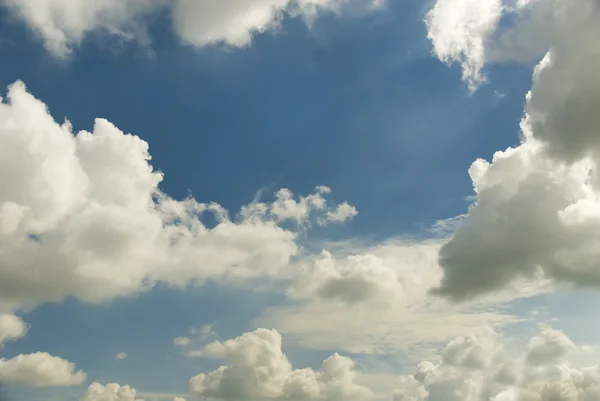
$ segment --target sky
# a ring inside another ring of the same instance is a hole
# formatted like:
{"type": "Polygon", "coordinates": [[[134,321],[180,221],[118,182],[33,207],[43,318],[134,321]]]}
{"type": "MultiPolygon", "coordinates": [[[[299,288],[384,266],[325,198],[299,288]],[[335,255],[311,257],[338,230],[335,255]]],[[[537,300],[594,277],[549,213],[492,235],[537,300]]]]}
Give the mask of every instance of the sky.
{"type": "Polygon", "coordinates": [[[94,401],[268,401],[596,401],[600,399],[600,324],[597,318],[600,283],[600,116],[600,5],[594,0],[9,0],[0,3],[0,388],[9,400],[94,401]]]}

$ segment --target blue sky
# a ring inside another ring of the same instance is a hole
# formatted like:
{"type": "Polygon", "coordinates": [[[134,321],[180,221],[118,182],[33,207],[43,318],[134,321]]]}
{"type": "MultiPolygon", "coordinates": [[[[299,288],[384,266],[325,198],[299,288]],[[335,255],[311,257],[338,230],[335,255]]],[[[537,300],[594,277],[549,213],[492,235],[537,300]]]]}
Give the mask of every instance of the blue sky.
{"type": "MultiPolygon", "coordinates": [[[[143,400],[193,398],[190,378],[239,361],[203,346],[211,342],[237,338],[258,328],[275,329],[283,336],[283,350],[294,367],[318,369],[334,351],[353,359],[357,373],[346,391],[357,399],[389,399],[418,390],[397,384],[422,359],[442,360],[437,372],[460,368],[442,357],[439,350],[455,336],[478,332],[481,350],[492,353],[478,328],[490,326],[523,349],[535,334],[543,346],[557,341],[574,355],[568,365],[574,369],[597,355],[598,336],[589,334],[592,306],[599,300],[594,290],[579,293],[571,288],[582,283],[578,272],[596,269],[594,254],[574,247],[570,236],[595,243],[592,233],[567,231],[546,241],[564,252],[552,258],[543,246],[523,244],[547,229],[532,221],[531,203],[511,203],[527,185],[501,192],[530,171],[560,171],[560,150],[542,167],[529,167],[548,156],[538,153],[532,141],[553,145],[550,127],[534,126],[532,140],[521,140],[520,124],[525,111],[535,117],[545,105],[534,103],[553,78],[532,78],[533,68],[550,47],[561,57],[559,42],[527,58],[508,54],[472,21],[489,24],[489,31],[510,31],[513,22],[494,17],[493,0],[476,7],[469,0],[391,1],[367,11],[349,1],[338,14],[320,10],[311,24],[292,12],[303,3],[291,1],[277,28],[254,33],[246,46],[234,46],[226,35],[216,44],[199,44],[177,31],[168,9],[159,9],[143,20],[149,42],[127,41],[100,28],[127,29],[126,20],[87,25],[78,39],[65,42],[71,54],[60,54],[35,15],[20,0],[0,10],[0,88],[21,80],[32,95],[46,104],[58,124],[68,118],[75,132],[94,129],[95,118],[102,118],[149,143],[150,165],[165,174],[159,190],[180,202],[191,195],[200,203],[217,202],[234,215],[258,195],[268,204],[281,187],[306,197],[320,184],[333,190],[327,197],[330,208],[348,201],[359,213],[341,219],[342,224],[320,224],[328,215],[316,206],[304,224],[272,220],[295,235],[294,241],[301,249],[282,272],[234,282],[217,275],[199,286],[160,276],[149,289],[102,297],[95,303],[74,289],[58,302],[32,297],[34,307],[2,307],[28,324],[27,333],[3,344],[0,356],[6,360],[40,351],[72,362],[87,375],[80,383],[37,387],[7,376],[7,393],[20,400],[134,400],[130,398],[82,398],[91,382],[134,386],[143,400]],[[321,247],[330,251],[340,278],[355,274],[356,286],[341,278],[339,287],[293,287],[314,264],[321,247]],[[494,153],[513,146],[528,162],[510,172],[502,169],[517,164],[495,160],[475,195],[469,168],[476,159],[492,160],[494,153]],[[456,233],[436,234],[432,228],[438,220],[449,224],[456,215],[461,226],[456,233]],[[439,282],[445,295],[465,301],[458,306],[425,294],[439,282]],[[390,287],[369,275],[373,271],[398,277],[399,287],[390,287]],[[485,81],[462,72],[482,62],[485,81]],[[461,16],[459,25],[444,22],[449,7],[461,16]],[[485,56],[470,48],[479,41],[491,49],[485,56]],[[410,271],[420,292],[416,296],[403,272],[410,271]],[[176,346],[172,340],[183,336],[191,338],[188,347],[176,346]],[[191,358],[188,352],[203,349],[203,357],[191,358]],[[361,323],[372,328],[349,335],[361,323]],[[348,255],[367,255],[358,263],[348,255]],[[533,84],[533,101],[525,99],[533,84]]],[[[221,385],[217,390],[196,388],[196,395],[216,399],[255,399],[221,385]]],[[[393,400],[438,401],[434,379],[422,385],[428,395],[393,400]]],[[[54,1],[55,12],[86,7],[86,0],[63,6],[54,1]]],[[[186,259],[200,270],[210,268],[210,259],[186,259]]],[[[116,261],[113,274],[142,265],[116,261]]],[[[52,266],[41,259],[39,274],[53,276],[52,266]]],[[[54,26],[70,35],[68,23],[56,17],[54,26]]],[[[322,393],[314,399],[336,400],[320,383],[322,393]]],[[[207,216],[205,226],[216,229],[220,222],[207,216]]],[[[0,202],[13,201],[12,194],[0,192],[0,202]]],[[[112,160],[100,160],[101,174],[112,160]]],[[[488,395],[498,401],[503,390],[488,395]]],[[[575,82],[571,94],[585,86],[575,82]]],[[[39,233],[43,242],[52,229],[39,233]]],[[[550,8],[555,0],[539,0],[550,8]]],[[[549,110],[560,114],[560,104],[549,110]]],[[[590,156],[596,142],[589,140],[590,156]]]]}

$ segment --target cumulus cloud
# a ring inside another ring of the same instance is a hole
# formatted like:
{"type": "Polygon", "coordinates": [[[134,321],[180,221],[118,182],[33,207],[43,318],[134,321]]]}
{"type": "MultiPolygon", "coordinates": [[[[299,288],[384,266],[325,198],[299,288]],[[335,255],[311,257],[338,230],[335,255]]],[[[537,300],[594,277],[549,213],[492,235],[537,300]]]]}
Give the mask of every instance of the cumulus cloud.
{"type": "Polygon", "coordinates": [[[136,390],[126,385],[122,386],[116,383],[110,383],[104,386],[97,382],[93,382],[88,388],[84,395],[80,399],[80,401],[145,401],[136,397],[136,390]]]}
{"type": "Polygon", "coordinates": [[[428,37],[432,41],[434,54],[442,61],[449,64],[456,62],[461,63],[463,71],[463,79],[467,81],[471,89],[475,89],[484,79],[482,72],[486,59],[486,42],[489,36],[493,33],[501,18],[503,8],[502,0],[438,0],[426,16],[426,20],[428,31],[428,37]]]}
{"type": "Polygon", "coordinates": [[[355,217],[358,213],[357,209],[353,206],[345,202],[337,206],[337,208],[331,211],[328,211],[325,217],[319,220],[319,225],[326,225],[329,223],[342,223],[346,221],[350,220],[355,217]]]}
{"type": "Polygon", "coordinates": [[[115,359],[119,360],[123,360],[127,358],[128,356],[125,352],[121,352],[115,355],[115,359]]]}
{"type": "Polygon", "coordinates": [[[208,396],[217,397],[225,400],[244,399],[253,400],[276,399],[312,400],[369,400],[373,394],[370,389],[355,383],[354,362],[349,358],[335,354],[324,361],[320,372],[309,368],[303,369],[293,369],[287,357],[282,351],[282,338],[276,330],[258,329],[224,342],[212,342],[197,352],[196,356],[223,359],[229,363],[207,374],[202,373],[190,379],[189,385],[191,392],[208,396]]]}
{"type": "Polygon", "coordinates": [[[325,11],[337,12],[347,7],[366,9],[381,6],[382,0],[222,0],[217,2],[210,0],[98,0],[90,3],[86,0],[39,0],[34,2],[27,0],[8,0],[4,2],[9,10],[26,22],[43,40],[48,50],[60,57],[66,56],[91,32],[101,30],[112,35],[117,35],[125,40],[138,39],[147,41],[147,25],[156,14],[166,12],[170,14],[174,30],[184,42],[197,46],[219,43],[225,43],[232,46],[245,46],[251,42],[253,34],[266,31],[276,27],[286,12],[310,21],[317,13],[325,11]]]}
{"type": "Polygon", "coordinates": [[[421,242],[408,242],[387,246],[383,245],[364,252],[347,255],[340,253],[334,254],[325,250],[320,254],[306,259],[298,263],[297,273],[288,291],[288,295],[294,299],[309,299],[316,297],[350,303],[367,302],[371,301],[383,304],[392,303],[399,300],[409,303],[416,298],[422,297],[428,289],[437,284],[442,275],[437,262],[437,254],[441,241],[421,242]]]}
{"type": "Polygon", "coordinates": [[[24,0],[8,0],[3,3],[16,15],[25,21],[42,39],[47,49],[59,57],[63,57],[69,54],[74,46],[80,43],[89,32],[101,29],[111,34],[115,34],[125,38],[143,35],[144,30],[143,17],[148,13],[154,12],[161,6],[168,4],[169,0],[99,0],[92,2],[85,0],[40,0],[35,2],[24,0]]]}
{"type": "Polygon", "coordinates": [[[267,204],[256,201],[250,205],[242,209],[242,216],[246,218],[270,216],[278,222],[283,222],[290,221],[300,225],[309,223],[309,216],[315,212],[322,212],[322,216],[318,218],[319,225],[327,222],[342,223],[353,218],[357,213],[356,208],[345,202],[329,209],[326,198],[323,196],[332,192],[330,188],[323,186],[317,186],[314,193],[305,197],[301,196],[297,197],[287,188],[281,189],[275,193],[275,199],[271,204],[267,204]]]}
{"type": "Polygon", "coordinates": [[[96,120],[93,132],[82,131],[74,134],[68,121],[61,125],[54,121],[44,104],[29,94],[21,81],[9,87],[8,101],[0,104],[0,272],[0,308],[9,310],[73,296],[85,301],[100,301],[144,290],[159,280],[172,285],[201,284],[208,279],[237,281],[279,274],[299,251],[295,238],[309,224],[337,206],[327,206],[321,186],[311,195],[297,198],[288,190],[279,191],[273,203],[254,202],[244,207],[234,220],[220,205],[198,203],[192,197],[179,202],[161,192],[158,186],[164,177],[149,164],[148,144],[136,136],[125,134],[105,119],[96,120]],[[204,214],[212,214],[218,223],[211,227],[203,223],[204,214]],[[301,229],[296,231],[278,224],[293,219],[301,229]]]}
{"type": "Polygon", "coordinates": [[[0,359],[0,382],[11,384],[39,387],[64,386],[74,386],[82,384],[87,378],[87,374],[80,370],[76,371],[75,364],[61,358],[50,355],[44,352],[39,352],[31,354],[22,354],[10,359],[0,359]]]}
{"type": "Polygon", "coordinates": [[[457,299],[464,299],[504,287],[520,278],[548,278],[580,286],[600,286],[600,268],[598,264],[600,200],[598,175],[600,143],[598,139],[600,92],[596,73],[600,68],[600,48],[596,39],[600,33],[600,5],[594,0],[577,0],[573,1],[545,0],[510,2],[482,1],[476,6],[451,8],[451,4],[465,4],[470,2],[438,0],[429,15],[429,29],[436,53],[443,61],[460,61],[467,72],[465,79],[472,83],[481,78],[481,69],[485,64],[510,60],[521,61],[541,60],[533,72],[532,87],[526,98],[520,145],[495,154],[492,161],[476,160],[469,172],[477,196],[463,224],[440,252],[440,263],[444,270],[444,277],[438,293],[457,299]],[[512,23],[498,24],[500,13],[510,19],[512,23]],[[477,21],[479,28],[464,27],[467,21],[477,21]],[[446,27],[451,34],[444,35],[446,27]]]}
{"type": "Polygon", "coordinates": [[[502,308],[516,298],[529,297],[550,290],[546,281],[518,281],[502,291],[473,301],[454,304],[443,298],[430,295],[431,289],[439,285],[443,272],[438,263],[438,253],[446,238],[420,242],[397,240],[375,245],[366,245],[357,241],[339,244],[329,244],[329,250],[319,255],[309,256],[297,262],[296,273],[288,289],[288,296],[296,303],[269,307],[253,324],[263,327],[276,327],[288,341],[304,347],[323,350],[335,349],[354,353],[377,354],[389,354],[404,352],[414,355],[436,343],[445,342],[466,331],[476,331],[484,325],[501,326],[520,320],[502,308]]]}
{"type": "Polygon", "coordinates": [[[8,340],[13,340],[22,337],[26,334],[28,329],[26,324],[18,317],[12,314],[4,314],[0,314],[0,349],[3,343],[8,340]]]}
{"type": "Polygon", "coordinates": [[[528,349],[520,355],[509,352],[502,338],[493,332],[483,336],[468,335],[459,337],[449,343],[442,353],[440,362],[421,362],[413,374],[401,378],[400,384],[393,394],[394,401],[479,401],[483,400],[502,401],[591,401],[600,398],[600,371],[597,366],[582,368],[574,367],[568,358],[578,349],[564,333],[550,328],[543,328],[539,334],[531,339],[528,349]]]}

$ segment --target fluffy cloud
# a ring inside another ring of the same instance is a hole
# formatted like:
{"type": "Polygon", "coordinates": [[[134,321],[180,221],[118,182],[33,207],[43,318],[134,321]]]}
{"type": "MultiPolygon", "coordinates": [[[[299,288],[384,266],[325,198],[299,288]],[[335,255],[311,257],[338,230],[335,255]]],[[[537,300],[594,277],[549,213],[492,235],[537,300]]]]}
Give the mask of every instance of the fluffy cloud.
{"type": "Polygon", "coordinates": [[[482,72],[486,59],[486,42],[488,38],[494,31],[502,15],[503,7],[502,0],[438,0],[427,15],[426,20],[428,31],[428,36],[432,42],[435,54],[444,62],[450,64],[457,62],[461,63],[463,70],[463,78],[468,82],[471,89],[475,89],[484,79],[482,72]]]}
{"type": "Polygon", "coordinates": [[[18,317],[12,314],[0,314],[0,349],[5,341],[19,338],[25,335],[27,331],[27,325],[18,317]]]}
{"type": "Polygon", "coordinates": [[[125,352],[121,352],[115,355],[115,359],[119,360],[123,360],[127,358],[128,356],[125,352]]]}
{"type": "Polygon", "coordinates": [[[575,368],[568,358],[578,349],[564,333],[545,327],[539,335],[531,339],[528,349],[520,355],[512,355],[499,336],[491,332],[486,336],[466,335],[451,341],[442,353],[440,363],[422,362],[413,374],[401,378],[398,388],[393,395],[394,401],[481,401],[485,400],[500,401],[596,401],[600,395],[600,371],[599,367],[575,368]]]}
{"type": "Polygon", "coordinates": [[[275,193],[275,199],[271,204],[267,204],[260,202],[255,202],[247,206],[242,208],[242,217],[248,219],[269,216],[273,218],[278,222],[283,222],[290,221],[300,225],[310,223],[309,216],[315,212],[323,212],[323,215],[317,220],[320,225],[324,225],[329,222],[334,223],[343,223],[350,220],[358,214],[355,207],[345,202],[331,209],[327,208],[327,201],[324,197],[324,195],[331,193],[331,189],[325,186],[317,186],[314,193],[305,197],[301,196],[296,199],[295,195],[288,189],[284,188],[275,193]]]}
{"type": "Polygon", "coordinates": [[[116,383],[110,383],[104,386],[97,382],[95,382],[90,385],[85,393],[81,398],[80,401],[144,401],[141,399],[136,398],[136,390],[127,385],[123,386],[116,383]]]}
{"type": "Polygon", "coordinates": [[[253,33],[266,31],[278,25],[285,12],[311,20],[320,11],[338,11],[347,6],[366,8],[376,7],[382,4],[381,0],[225,0],[216,2],[212,0],[98,0],[91,3],[86,0],[41,0],[33,2],[26,0],[6,0],[6,5],[13,13],[25,21],[43,40],[48,50],[60,57],[66,56],[92,31],[101,30],[128,40],[135,38],[147,41],[146,30],[150,15],[166,11],[170,13],[174,29],[183,41],[195,46],[202,46],[215,43],[224,43],[234,46],[244,46],[251,43],[253,33]]]}
{"type": "Polygon", "coordinates": [[[483,1],[476,7],[448,7],[452,3],[469,3],[439,0],[428,15],[450,30],[446,36],[430,22],[430,32],[436,52],[442,60],[462,62],[469,82],[477,81],[484,63],[509,60],[526,61],[544,57],[535,69],[531,91],[527,95],[521,145],[495,154],[492,161],[477,160],[471,167],[470,172],[477,198],[470,209],[466,221],[440,253],[440,261],[445,273],[439,293],[458,299],[463,299],[503,287],[521,277],[546,277],[580,286],[600,286],[600,267],[597,262],[600,243],[600,193],[598,189],[598,170],[600,158],[599,125],[600,89],[596,75],[600,67],[600,49],[596,39],[600,33],[600,7],[596,1],[588,0],[563,1],[545,0],[510,2],[483,1]],[[476,29],[441,21],[478,21],[482,25],[476,29]],[[513,21],[509,24],[498,24],[498,10],[513,21]],[[435,41],[451,41],[440,48],[435,41]]]}
{"type": "Polygon", "coordinates": [[[0,286],[0,309],[10,310],[73,296],[86,301],[99,301],[144,290],[159,280],[174,285],[200,284],[209,279],[237,281],[279,274],[299,251],[295,238],[310,222],[336,210],[336,205],[327,205],[322,186],[310,195],[296,199],[289,190],[279,190],[274,203],[254,202],[242,208],[237,218],[232,220],[227,211],[216,203],[202,204],[191,198],[179,201],[170,198],[157,188],[163,177],[149,163],[148,144],[136,136],[125,134],[106,120],[97,119],[93,131],[73,134],[69,123],[57,124],[50,115],[45,105],[27,92],[23,83],[17,82],[9,88],[8,101],[0,104],[0,286]],[[202,222],[203,215],[211,213],[218,222],[211,228],[202,222]],[[284,228],[278,223],[293,220],[297,229],[284,228]]]}
{"type": "Polygon", "coordinates": [[[82,384],[86,380],[87,374],[80,370],[75,372],[75,364],[58,357],[52,356],[44,352],[37,352],[37,353],[25,355],[22,354],[10,359],[0,359],[0,382],[37,387],[64,386],[74,386],[82,384]]]}
{"type": "Polygon", "coordinates": [[[345,202],[337,206],[337,208],[331,211],[328,211],[326,215],[323,219],[319,220],[319,225],[326,225],[329,223],[342,223],[355,217],[358,213],[357,209],[353,206],[345,202]]]}
{"type": "Polygon", "coordinates": [[[346,255],[342,252],[335,254],[324,250],[320,255],[307,258],[299,263],[298,272],[287,293],[290,297],[296,299],[309,299],[316,297],[350,303],[374,302],[384,304],[401,302],[408,303],[425,295],[427,290],[439,282],[441,271],[437,263],[437,254],[441,241],[432,241],[428,243],[401,243],[388,246],[383,245],[361,253],[346,255]]]}
{"type": "Polygon", "coordinates": [[[293,369],[282,349],[282,338],[276,330],[258,329],[225,342],[214,342],[207,345],[201,350],[195,356],[224,359],[230,363],[207,374],[200,374],[190,379],[190,392],[217,397],[225,400],[236,399],[262,400],[267,399],[323,400],[366,400],[372,398],[372,391],[355,383],[354,362],[349,358],[334,354],[324,362],[320,371],[309,369],[293,369]]]}
{"type": "Polygon", "coordinates": [[[520,320],[505,311],[502,306],[517,298],[533,296],[550,288],[545,281],[518,281],[502,291],[474,301],[455,304],[430,294],[431,289],[439,285],[443,272],[438,263],[438,253],[446,239],[419,242],[400,240],[369,246],[356,241],[339,244],[329,244],[329,250],[320,255],[307,257],[297,262],[296,275],[288,289],[288,296],[297,302],[291,305],[279,305],[267,309],[253,324],[263,327],[276,327],[288,341],[304,347],[323,350],[342,350],[346,352],[387,355],[405,351],[414,356],[433,344],[447,341],[466,331],[477,331],[482,325],[501,326],[520,320]]]}
{"type": "Polygon", "coordinates": [[[69,54],[74,46],[84,39],[86,34],[95,30],[102,29],[111,34],[115,34],[125,38],[140,37],[144,32],[143,18],[145,14],[156,11],[162,6],[168,4],[169,0],[99,0],[92,2],[85,0],[39,0],[34,2],[25,0],[6,0],[5,4],[10,10],[24,20],[43,40],[48,50],[59,57],[63,57],[69,54]]]}

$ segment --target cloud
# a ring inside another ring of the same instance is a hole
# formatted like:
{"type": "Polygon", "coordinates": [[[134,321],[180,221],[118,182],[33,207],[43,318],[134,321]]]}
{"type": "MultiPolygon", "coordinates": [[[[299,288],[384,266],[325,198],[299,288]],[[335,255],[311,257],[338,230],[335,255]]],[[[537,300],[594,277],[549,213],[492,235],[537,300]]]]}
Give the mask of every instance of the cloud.
{"type": "Polygon", "coordinates": [[[500,292],[475,301],[455,305],[442,298],[430,295],[431,289],[439,286],[443,273],[438,263],[439,249],[447,242],[446,238],[426,241],[397,240],[375,245],[361,244],[357,241],[339,245],[330,244],[330,251],[302,259],[294,269],[297,273],[288,289],[288,297],[296,303],[274,306],[265,311],[253,324],[263,327],[274,327],[285,336],[288,341],[307,348],[323,350],[342,350],[354,353],[385,355],[400,353],[419,354],[434,344],[447,341],[466,331],[477,331],[483,325],[501,326],[519,321],[519,317],[506,312],[503,307],[515,299],[532,296],[549,290],[546,283],[521,281],[500,292]]]}
{"type": "Polygon", "coordinates": [[[115,358],[118,360],[123,360],[127,358],[128,356],[125,352],[121,352],[117,354],[116,354],[115,358]]]}
{"type": "Polygon", "coordinates": [[[352,219],[359,213],[356,208],[346,202],[344,202],[336,207],[338,208],[331,211],[328,211],[325,217],[319,221],[319,225],[326,225],[329,223],[342,223],[352,219]]]}
{"type": "Polygon", "coordinates": [[[449,343],[441,355],[441,361],[434,363],[426,361],[421,363],[413,374],[401,377],[400,384],[393,394],[394,401],[477,401],[481,400],[504,401],[548,401],[552,400],[569,401],[592,401],[600,398],[600,371],[598,367],[576,368],[567,359],[578,349],[564,333],[546,327],[536,336],[531,339],[528,349],[520,355],[509,351],[503,339],[492,331],[483,336],[468,335],[459,337],[449,343]]]}
{"type": "Polygon", "coordinates": [[[184,398],[180,397],[176,397],[172,400],[175,401],[186,401],[184,398]]]}
{"type": "Polygon", "coordinates": [[[57,124],[50,115],[45,105],[28,93],[23,83],[19,81],[9,87],[8,101],[0,104],[0,244],[0,309],[10,310],[63,299],[72,296],[84,301],[97,302],[146,290],[159,281],[175,286],[200,285],[210,279],[240,283],[255,278],[279,275],[299,250],[296,239],[310,223],[337,207],[327,205],[320,189],[305,197],[296,198],[289,190],[278,191],[274,203],[254,202],[243,207],[237,218],[231,219],[229,212],[216,203],[202,204],[191,198],[180,201],[170,198],[157,188],[164,177],[149,164],[148,144],[136,136],[125,134],[105,119],[96,119],[93,132],[83,131],[73,134],[69,123],[57,124]],[[297,229],[284,228],[278,224],[291,218],[297,223],[297,229]],[[202,222],[205,214],[213,214],[217,223],[209,226],[202,222]],[[36,274],[40,266],[44,266],[46,275],[36,274]],[[298,205],[308,207],[298,215],[298,205]]]}
{"type": "Polygon", "coordinates": [[[600,33],[600,7],[596,1],[588,0],[563,1],[543,0],[511,2],[483,1],[477,6],[451,8],[451,4],[465,4],[469,2],[438,0],[429,15],[439,22],[428,24],[437,55],[443,60],[460,61],[467,72],[465,79],[471,83],[476,82],[485,63],[541,60],[533,72],[531,89],[526,98],[520,145],[495,154],[491,163],[480,159],[474,162],[469,171],[477,195],[464,223],[440,252],[440,263],[444,271],[444,277],[438,293],[456,299],[466,299],[503,288],[521,278],[534,279],[548,278],[577,286],[600,286],[600,270],[597,261],[600,242],[600,198],[598,174],[600,147],[598,139],[600,91],[596,73],[600,68],[600,50],[596,39],[600,33]],[[478,21],[478,29],[465,28],[453,21],[478,21]],[[498,9],[511,23],[498,24],[498,9]],[[434,29],[437,24],[454,31],[447,37],[441,29],[434,29]],[[451,41],[440,49],[435,42],[439,41],[451,41]]]}
{"type": "Polygon", "coordinates": [[[190,338],[186,337],[177,337],[173,339],[173,343],[178,346],[186,346],[190,344],[191,340],[190,338]]]}
{"type": "Polygon", "coordinates": [[[306,258],[298,263],[297,273],[288,291],[288,295],[294,299],[310,299],[315,297],[349,303],[367,302],[371,301],[383,304],[393,303],[399,301],[409,303],[414,299],[423,296],[429,288],[435,285],[441,277],[441,271],[437,265],[437,253],[442,241],[420,242],[409,242],[378,246],[361,253],[347,255],[342,252],[335,254],[325,250],[321,254],[306,258]]]}
{"type": "Polygon", "coordinates": [[[95,382],[90,385],[85,393],[81,398],[80,401],[144,401],[141,399],[136,398],[136,390],[127,385],[123,386],[116,383],[110,383],[104,386],[97,382],[95,382]]]}
{"type": "Polygon", "coordinates": [[[91,3],[86,0],[42,0],[33,2],[25,0],[8,0],[4,2],[9,10],[22,19],[42,38],[47,49],[55,55],[61,57],[65,57],[84,39],[86,35],[92,31],[101,29],[111,34],[126,38],[143,36],[144,26],[144,16],[157,10],[162,6],[168,4],[169,0],[99,0],[91,3]]]}
{"type": "Polygon", "coordinates": [[[208,374],[200,374],[190,379],[190,392],[220,398],[225,400],[242,399],[254,400],[273,399],[316,400],[369,400],[373,394],[368,388],[355,383],[356,374],[353,361],[336,353],[324,361],[320,372],[309,368],[303,369],[293,369],[290,362],[282,351],[282,338],[276,330],[258,329],[222,343],[217,341],[209,344],[197,352],[197,356],[227,360],[229,364],[220,367],[208,374]]]}
{"type": "Polygon", "coordinates": [[[44,352],[38,352],[31,354],[22,354],[10,359],[0,359],[0,382],[11,384],[39,387],[66,386],[76,386],[81,384],[85,381],[87,377],[86,373],[80,370],[75,372],[75,364],[58,357],[52,356],[44,352]]]}
{"type": "Polygon", "coordinates": [[[462,75],[464,80],[468,82],[469,86],[473,91],[485,79],[482,73],[486,60],[486,42],[497,26],[502,15],[503,7],[503,0],[437,0],[435,4],[426,17],[429,38],[432,42],[434,54],[442,61],[449,64],[459,62],[462,66],[462,75]]]}
{"type": "Polygon", "coordinates": [[[346,7],[369,9],[382,5],[382,0],[358,1],[354,0],[222,0],[217,2],[210,0],[97,0],[90,5],[87,0],[39,0],[34,3],[28,0],[5,0],[8,9],[30,26],[42,39],[47,49],[58,57],[68,56],[85,38],[90,33],[99,30],[126,40],[136,39],[148,43],[147,28],[153,17],[160,13],[169,13],[175,31],[184,42],[194,46],[202,46],[218,43],[239,47],[250,44],[253,34],[270,30],[276,27],[286,13],[301,17],[309,22],[319,13],[325,11],[338,12],[346,7]]]}
{"type": "Polygon", "coordinates": [[[26,324],[18,317],[12,314],[0,314],[0,349],[2,346],[2,344],[8,340],[13,340],[24,336],[27,332],[28,328],[26,324]]]}
{"type": "Polygon", "coordinates": [[[257,201],[242,209],[242,217],[250,219],[256,217],[270,216],[278,222],[282,222],[291,221],[299,225],[304,225],[310,222],[309,217],[311,213],[322,212],[323,216],[319,217],[317,221],[322,225],[328,222],[339,223],[343,223],[353,218],[357,213],[356,208],[345,202],[333,208],[329,208],[326,200],[323,195],[331,193],[331,189],[324,186],[317,186],[314,193],[305,197],[301,196],[297,197],[287,188],[281,189],[275,193],[275,199],[271,204],[267,204],[257,201]]]}

